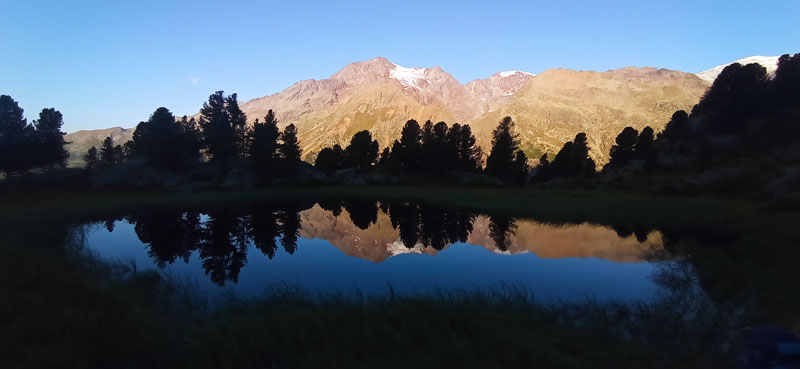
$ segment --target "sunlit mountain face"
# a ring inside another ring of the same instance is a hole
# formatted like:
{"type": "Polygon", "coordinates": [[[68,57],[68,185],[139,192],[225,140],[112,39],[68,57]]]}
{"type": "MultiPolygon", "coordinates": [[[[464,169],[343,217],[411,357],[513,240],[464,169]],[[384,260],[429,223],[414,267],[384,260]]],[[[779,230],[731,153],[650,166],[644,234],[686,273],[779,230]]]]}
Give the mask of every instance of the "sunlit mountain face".
{"type": "MultiPolygon", "coordinates": [[[[368,129],[383,148],[399,138],[403,124],[409,120],[470,124],[480,145],[489,149],[491,132],[503,116],[508,115],[515,119],[522,141],[522,147],[532,159],[546,152],[553,154],[577,132],[587,132],[592,156],[600,165],[607,161],[608,150],[623,127],[630,126],[639,129],[649,125],[657,131],[661,130],[676,110],[690,110],[711,84],[694,74],[655,68],[625,68],[604,72],[549,69],[539,74],[517,71],[503,71],[483,79],[461,83],[439,66],[429,68],[400,66],[384,58],[377,58],[349,64],[327,79],[300,81],[278,93],[243,102],[241,106],[250,123],[263,118],[270,109],[277,113],[280,129],[291,123],[297,126],[305,160],[313,161],[321,148],[347,143],[354,133],[368,129]]],[[[89,148],[84,137],[92,135],[91,131],[80,131],[67,136],[66,141],[76,143],[68,147],[73,157],[78,158],[89,148]]],[[[79,159],[70,163],[79,166],[79,159]]]]}

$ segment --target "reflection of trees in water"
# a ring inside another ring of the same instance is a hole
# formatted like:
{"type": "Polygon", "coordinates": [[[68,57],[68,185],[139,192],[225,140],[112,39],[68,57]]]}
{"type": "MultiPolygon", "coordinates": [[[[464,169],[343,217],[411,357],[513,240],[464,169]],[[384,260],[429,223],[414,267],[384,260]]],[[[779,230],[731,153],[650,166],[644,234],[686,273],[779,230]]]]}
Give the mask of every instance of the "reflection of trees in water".
{"type": "Polygon", "coordinates": [[[153,258],[158,266],[162,268],[178,259],[188,262],[193,251],[198,250],[202,266],[213,282],[223,286],[226,281],[237,282],[240,271],[247,263],[247,249],[251,243],[270,259],[274,258],[277,248],[276,239],[280,236],[280,245],[290,254],[296,250],[301,222],[299,211],[303,210],[296,206],[273,207],[265,206],[257,206],[247,210],[215,209],[209,211],[207,220],[203,223],[198,212],[151,212],[134,215],[128,218],[141,242],[147,245],[149,256],[153,258]]]}
{"type": "Polygon", "coordinates": [[[276,210],[271,207],[261,206],[253,209],[252,215],[250,217],[250,224],[251,235],[254,246],[270,259],[274,258],[277,248],[276,238],[280,233],[277,216],[275,215],[276,210]]]}
{"type": "Polygon", "coordinates": [[[393,228],[398,229],[401,240],[406,247],[411,248],[420,243],[425,246],[430,246],[441,251],[445,246],[457,242],[465,242],[473,228],[475,216],[461,211],[450,211],[427,205],[402,202],[388,202],[380,206],[388,211],[393,228]]]}
{"type": "Polygon", "coordinates": [[[377,203],[373,201],[353,200],[344,201],[344,208],[348,213],[353,224],[357,227],[363,230],[368,228],[372,224],[377,223],[378,208],[377,203]]]}
{"type": "Polygon", "coordinates": [[[280,229],[282,233],[281,244],[285,251],[290,254],[293,254],[297,247],[297,242],[299,235],[299,231],[301,227],[301,219],[298,211],[284,210],[277,213],[281,224],[280,229]]]}
{"type": "Polygon", "coordinates": [[[199,214],[195,213],[170,212],[151,212],[129,217],[128,222],[135,224],[134,229],[140,241],[148,245],[148,254],[157,262],[158,266],[163,268],[167,263],[172,264],[178,257],[187,263],[192,252],[197,248],[200,240],[202,231],[200,224],[199,214]]]}
{"type": "Polygon", "coordinates": [[[495,243],[496,247],[502,251],[506,251],[511,242],[511,236],[515,234],[516,226],[516,221],[510,217],[502,215],[493,215],[488,218],[490,219],[489,226],[489,235],[495,243]]]}
{"type": "Polygon", "coordinates": [[[637,241],[641,243],[646,241],[650,233],[653,229],[649,227],[641,225],[630,226],[616,225],[612,225],[611,228],[616,232],[618,236],[622,238],[626,238],[632,235],[636,237],[637,241]]]}
{"type": "Polygon", "coordinates": [[[216,284],[223,285],[226,280],[238,281],[239,270],[246,264],[246,255],[248,243],[246,221],[242,218],[223,210],[210,213],[209,219],[206,223],[206,231],[207,235],[200,248],[200,256],[204,270],[216,284]]]}

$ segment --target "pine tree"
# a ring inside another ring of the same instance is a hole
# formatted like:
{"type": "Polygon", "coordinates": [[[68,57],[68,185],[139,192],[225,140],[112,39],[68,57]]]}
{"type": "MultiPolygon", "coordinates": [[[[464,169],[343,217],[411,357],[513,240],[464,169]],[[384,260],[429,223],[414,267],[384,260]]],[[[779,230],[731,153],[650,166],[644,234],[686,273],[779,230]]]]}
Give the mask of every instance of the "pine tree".
{"type": "Polygon", "coordinates": [[[492,148],[486,162],[486,171],[488,174],[507,181],[515,181],[519,173],[515,171],[514,163],[516,153],[519,149],[520,142],[515,130],[515,123],[509,116],[503,118],[499,124],[492,132],[492,148]]]}
{"type": "Polygon", "coordinates": [[[460,136],[456,154],[457,160],[456,168],[463,171],[472,172],[479,171],[482,166],[482,152],[480,147],[476,145],[476,138],[472,133],[470,125],[464,125],[460,127],[460,136]]]}
{"type": "Polygon", "coordinates": [[[148,121],[140,123],[135,130],[132,142],[133,151],[134,155],[141,155],[157,165],[170,168],[179,168],[196,161],[199,156],[199,152],[201,145],[199,132],[195,121],[184,116],[179,122],[168,109],[160,107],[150,117],[148,121]]]}
{"type": "Polygon", "coordinates": [[[229,116],[230,123],[234,132],[235,142],[235,154],[239,157],[247,157],[249,154],[249,143],[250,133],[247,124],[247,118],[245,113],[241,109],[238,103],[238,97],[236,93],[234,93],[225,98],[226,110],[229,116]]]}
{"type": "Polygon", "coordinates": [[[100,167],[100,162],[98,157],[98,153],[96,147],[92,146],[87,152],[84,156],[85,167],[87,170],[91,170],[96,169],[100,167]]]}
{"type": "Polygon", "coordinates": [[[204,140],[207,145],[213,161],[224,161],[233,157],[236,155],[236,132],[231,123],[229,113],[226,107],[226,100],[223,95],[223,91],[218,91],[209,96],[208,102],[204,103],[201,110],[200,125],[203,132],[204,140]]]}
{"type": "Polygon", "coordinates": [[[379,157],[377,165],[381,167],[386,167],[388,166],[390,162],[391,152],[389,148],[390,147],[385,147],[382,151],[379,157]]]}
{"type": "Polygon", "coordinates": [[[550,165],[550,176],[555,177],[588,176],[596,175],[596,163],[588,155],[590,149],[587,143],[587,138],[585,133],[578,133],[573,141],[569,141],[565,143],[560,151],[559,151],[550,165]]]}
{"type": "Polygon", "coordinates": [[[654,141],[654,131],[651,127],[647,126],[642,131],[637,138],[633,151],[634,156],[636,159],[645,161],[645,167],[648,171],[652,170],[655,164],[657,152],[656,151],[654,141]]]}
{"type": "Polygon", "coordinates": [[[112,138],[109,135],[103,142],[100,149],[100,158],[99,163],[101,167],[110,167],[117,163],[117,161],[115,158],[115,151],[112,138]]]}
{"type": "Polygon", "coordinates": [[[535,170],[534,175],[532,180],[538,182],[544,182],[552,179],[552,175],[551,170],[552,172],[551,164],[548,158],[548,154],[546,153],[540,157],[539,162],[535,170]]]}
{"type": "Polygon", "coordinates": [[[259,168],[269,168],[276,155],[280,133],[277,124],[278,122],[273,111],[269,110],[265,117],[263,122],[256,121],[253,128],[250,150],[250,158],[259,168]]]}
{"type": "Polygon", "coordinates": [[[114,158],[115,164],[120,164],[125,162],[126,161],[124,153],[124,150],[122,145],[116,145],[114,148],[114,158]]]}
{"type": "Polygon", "coordinates": [[[32,167],[35,163],[34,157],[34,130],[32,126],[28,124],[23,115],[23,110],[9,95],[0,95],[0,172],[4,172],[7,174],[26,171],[32,167]]]}
{"type": "Polygon", "coordinates": [[[625,127],[615,140],[616,144],[611,147],[610,152],[610,160],[608,164],[608,168],[618,169],[626,166],[634,157],[634,145],[636,144],[638,135],[639,134],[637,130],[631,127],[625,127]]]}
{"type": "Polygon", "coordinates": [[[347,157],[344,151],[340,145],[337,144],[332,147],[321,150],[316,159],[315,164],[315,168],[328,175],[333,175],[336,171],[345,167],[347,157]]]}
{"type": "Polygon", "coordinates": [[[295,165],[300,162],[302,151],[299,146],[297,135],[297,130],[294,124],[289,124],[280,135],[280,141],[278,148],[279,157],[284,161],[285,168],[294,168],[295,165]]]}
{"type": "Polygon", "coordinates": [[[356,133],[351,139],[351,141],[345,149],[348,165],[359,171],[363,171],[371,167],[375,162],[377,160],[379,145],[377,141],[372,139],[372,135],[367,129],[356,133]]]}
{"type": "Polygon", "coordinates": [[[515,154],[512,169],[512,173],[516,173],[516,182],[524,185],[527,181],[530,168],[527,161],[527,157],[522,150],[518,150],[515,154]]]}
{"type": "Polygon", "coordinates": [[[391,156],[392,167],[396,170],[405,171],[415,171],[420,169],[420,158],[422,142],[422,130],[416,120],[408,120],[402,130],[400,141],[395,141],[392,147],[391,156]]]}
{"type": "Polygon", "coordinates": [[[64,149],[65,142],[64,137],[65,133],[60,130],[63,124],[63,118],[61,113],[53,108],[41,110],[38,120],[34,121],[35,132],[37,151],[37,158],[36,163],[38,166],[51,167],[65,167],[67,158],[69,157],[68,151],[64,149]]]}

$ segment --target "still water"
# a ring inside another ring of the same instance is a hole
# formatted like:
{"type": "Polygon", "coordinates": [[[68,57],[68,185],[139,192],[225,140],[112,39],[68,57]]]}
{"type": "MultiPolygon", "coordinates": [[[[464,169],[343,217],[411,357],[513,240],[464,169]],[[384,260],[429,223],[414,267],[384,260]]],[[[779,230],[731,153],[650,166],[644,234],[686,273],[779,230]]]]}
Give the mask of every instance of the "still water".
{"type": "Polygon", "coordinates": [[[255,295],[283,284],[302,288],[313,293],[331,293],[379,295],[393,292],[404,294],[433,292],[442,289],[525,288],[542,301],[594,299],[603,300],[649,300],[657,293],[658,287],[651,279],[660,263],[648,261],[664,247],[659,231],[628,232],[591,224],[546,224],[531,220],[442,209],[414,203],[346,202],[328,202],[313,204],[264,204],[242,207],[195,209],[188,211],[151,211],[82,225],[86,247],[105,260],[134,264],[138,270],[157,270],[210,293],[233,292],[239,295],[255,295]]]}

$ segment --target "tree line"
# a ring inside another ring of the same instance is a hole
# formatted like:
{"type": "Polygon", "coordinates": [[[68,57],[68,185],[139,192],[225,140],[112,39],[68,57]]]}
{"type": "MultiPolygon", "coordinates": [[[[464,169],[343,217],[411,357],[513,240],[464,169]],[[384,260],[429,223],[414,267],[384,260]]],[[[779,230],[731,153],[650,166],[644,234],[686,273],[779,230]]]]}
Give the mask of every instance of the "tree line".
{"type": "Polygon", "coordinates": [[[281,133],[278,127],[278,122],[273,111],[269,110],[263,121],[256,120],[252,126],[247,125],[247,116],[240,108],[236,93],[225,96],[223,91],[217,91],[204,103],[200,113],[199,119],[184,117],[178,119],[165,107],[158,108],[147,121],[140,122],[135,129],[133,139],[122,145],[114,146],[111,137],[106,138],[99,151],[94,147],[90,148],[85,157],[86,169],[92,169],[106,167],[121,163],[133,158],[141,158],[160,167],[178,170],[190,167],[205,159],[224,166],[237,159],[246,159],[251,161],[255,168],[266,174],[279,162],[284,169],[291,170],[294,165],[299,162],[302,152],[299,146],[296,127],[290,123],[281,133]]]}
{"type": "Polygon", "coordinates": [[[339,170],[350,168],[360,172],[376,167],[384,168],[396,174],[419,174],[435,178],[450,172],[480,173],[484,172],[505,181],[517,183],[526,181],[528,170],[527,158],[519,146],[520,142],[515,130],[515,125],[511,117],[505,117],[493,131],[492,147],[484,168],[483,149],[476,144],[476,139],[469,125],[456,123],[451,126],[444,122],[434,123],[428,119],[421,127],[416,120],[408,120],[401,131],[400,138],[387,147],[379,154],[379,143],[373,139],[369,130],[357,132],[344,149],[339,144],[322,149],[315,160],[315,168],[328,175],[332,175],[339,170]]]}
{"type": "Polygon", "coordinates": [[[7,95],[0,95],[0,171],[8,175],[27,172],[32,169],[37,168],[51,169],[52,168],[64,168],[69,155],[63,146],[67,143],[63,140],[65,133],[60,130],[63,124],[63,117],[61,113],[53,108],[45,108],[39,114],[39,118],[30,124],[24,116],[24,112],[17,102],[7,95]]]}

